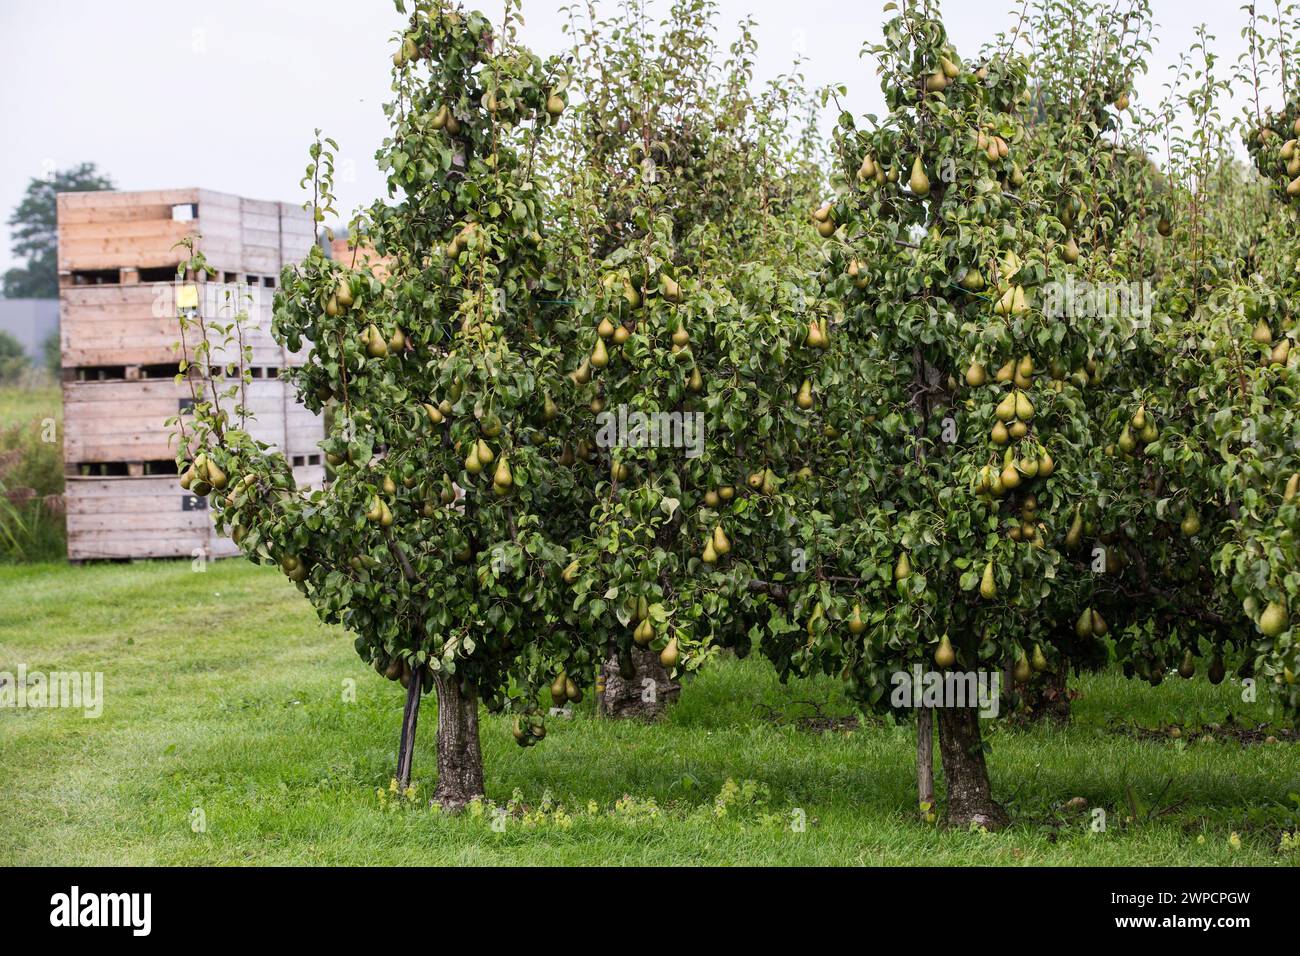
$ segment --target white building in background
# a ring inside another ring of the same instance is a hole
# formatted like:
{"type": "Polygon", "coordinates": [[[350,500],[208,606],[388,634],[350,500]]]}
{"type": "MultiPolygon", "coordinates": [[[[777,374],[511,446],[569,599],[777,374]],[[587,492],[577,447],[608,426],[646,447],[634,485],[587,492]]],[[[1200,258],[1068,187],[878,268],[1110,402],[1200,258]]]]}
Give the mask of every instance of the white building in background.
{"type": "Polygon", "coordinates": [[[0,330],[15,337],[36,366],[42,364],[45,358],[44,348],[47,340],[53,335],[57,340],[59,328],[59,302],[57,298],[48,299],[26,298],[0,298],[0,330]]]}

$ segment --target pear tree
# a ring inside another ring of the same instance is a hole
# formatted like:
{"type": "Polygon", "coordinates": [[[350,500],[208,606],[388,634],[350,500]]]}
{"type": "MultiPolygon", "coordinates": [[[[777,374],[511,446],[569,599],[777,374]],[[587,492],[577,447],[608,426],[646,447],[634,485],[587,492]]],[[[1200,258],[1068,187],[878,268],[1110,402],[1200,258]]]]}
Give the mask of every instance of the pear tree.
{"type": "Polygon", "coordinates": [[[844,112],[835,136],[841,188],[833,201],[814,211],[812,225],[822,238],[822,288],[844,306],[827,366],[829,421],[820,450],[825,477],[809,485],[809,514],[800,527],[816,560],[791,586],[787,604],[796,629],[768,638],[768,651],[783,673],[839,672],[864,706],[884,710],[921,703],[918,713],[918,797],[927,819],[934,813],[931,742],[935,717],[947,790],[947,819],[954,825],[1002,826],[1008,817],[991,793],[977,708],[897,695],[915,664],[953,688],[960,673],[992,680],[1006,671],[1020,684],[1054,664],[1055,602],[1078,606],[1087,583],[1064,576],[1077,503],[1096,494],[1086,390],[1096,387],[1117,346],[1113,328],[1071,318],[1048,304],[1047,285],[1062,282],[1078,268],[1070,251],[1075,204],[1061,202],[1064,182],[1024,172],[1033,160],[1021,115],[1029,101],[1026,61],[1005,47],[982,60],[964,64],[930,5],[907,3],[885,26],[883,43],[867,48],[878,63],[888,114],[861,127],[844,112]]]}
{"type": "MultiPolygon", "coordinates": [[[[374,250],[372,260],[333,261],[314,248],[306,260],[285,270],[275,304],[274,335],[291,350],[307,349],[307,362],[287,375],[308,407],[330,414],[325,451],[332,475],[325,489],[296,489],[285,458],[254,442],[229,413],[239,385],[211,381],[179,448],[181,468],[212,495],[214,519],[254,562],[278,564],[325,620],[348,629],[363,660],[407,689],[396,778],[404,789],[409,781],[421,694],[434,692],[438,702],[436,803],[452,811],[484,794],[478,706],[515,712],[513,733],[522,746],[545,736],[540,694],[560,670],[571,676],[558,687],[565,699],[580,699],[596,659],[583,629],[568,626],[570,544],[581,537],[587,489],[563,458],[577,387],[566,373],[566,355],[551,339],[547,300],[558,298],[542,237],[547,217],[547,184],[536,157],[566,106],[566,74],[558,60],[543,61],[515,40],[519,11],[510,2],[500,25],[442,2],[415,3],[393,59],[393,101],[384,108],[392,128],[376,155],[390,194],[358,216],[351,229],[374,250]]],[[[314,185],[317,221],[332,207],[333,143],[317,141],[305,181],[314,185]]]]}
{"type": "Polygon", "coordinates": [[[749,616],[759,601],[748,583],[770,536],[784,534],[787,487],[807,465],[806,436],[814,428],[812,375],[823,352],[807,343],[826,340],[813,286],[798,260],[809,244],[796,213],[810,200],[816,175],[784,130],[804,103],[783,83],[752,95],[753,35],[746,23],[717,76],[711,6],[674,3],[656,30],[640,7],[597,22],[573,22],[575,82],[584,90],[555,153],[567,174],[556,190],[561,224],[554,237],[573,316],[574,379],[591,414],[590,434],[572,452],[594,495],[587,548],[572,568],[574,626],[587,626],[605,650],[598,705],[603,715],[655,717],[678,691],[676,676],[699,667],[716,645],[746,647],[749,616]]]}
{"type": "Polygon", "coordinates": [[[1156,226],[1164,241],[1156,250],[1158,320],[1130,362],[1133,400],[1114,424],[1119,433],[1109,448],[1127,473],[1119,481],[1144,492],[1144,505],[1129,499],[1126,520],[1132,569],[1124,590],[1131,605],[1141,610],[1115,647],[1127,671],[1156,685],[1170,672],[1220,683],[1235,658],[1239,678],[1259,681],[1277,691],[1276,700],[1293,713],[1298,700],[1294,677],[1300,668],[1291,636],[1296,597],[1295,498],[1300,467],[1296,452],[1294,321],[1297,286],[1294,208],[1278,170],[1274,137],[1260,134],[1282,124],[1274,114],[1259,110],[1264,79],[1259,65],[1280,48],[1261,37],[1254,12],[1246,33],[1253,55],[1245,55],[1234,79],[1255,94],[1240,127],[1263,181],[1245,178],[1227,148],[1219,106],[1232,83],[1219,67],[1202,30],[1193,49],[1197,69],[1176,79],[1154,134],[1169,144],[1167,218],[1156,226]],[[1185,129],[1173,119],[1180,112],[1192,117],[1185,129]]]}

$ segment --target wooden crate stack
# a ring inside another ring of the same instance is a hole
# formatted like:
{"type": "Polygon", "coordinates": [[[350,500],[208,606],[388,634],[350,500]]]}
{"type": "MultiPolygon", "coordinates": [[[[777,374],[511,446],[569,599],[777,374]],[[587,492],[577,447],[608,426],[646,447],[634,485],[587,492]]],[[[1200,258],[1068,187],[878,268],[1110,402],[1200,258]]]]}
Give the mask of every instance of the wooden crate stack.
{"type": "MultiPolygon", "coordinates": [[[[167,419],[193,404],[190,382],[177,383],[179,327],[176,317],[177,267],[190,254],[176,243],[191,236],[217,274],[196,278],[203,315],[227,320],[238,310],[247,310],[250,321],[245,340],[252,348],[252,376],[245,403],[253,412],[249,431],[290,458],[299,487],[317,486],[325,479],[321,450],[323,421],[303,408],[279,372],[303,359],[282,349],[270,336],[272,304],[282,265],[303,259],[315,238],[310,214],[293,204],[251,200],[201,189],[68,193],[57,197],[68,547],[70,561],[233,555],[237,548],[213,529],[205,499],[187,494],[178,485],[167,419]]],[[[236,359],[214,349],[214,362],[236,359]]]]}

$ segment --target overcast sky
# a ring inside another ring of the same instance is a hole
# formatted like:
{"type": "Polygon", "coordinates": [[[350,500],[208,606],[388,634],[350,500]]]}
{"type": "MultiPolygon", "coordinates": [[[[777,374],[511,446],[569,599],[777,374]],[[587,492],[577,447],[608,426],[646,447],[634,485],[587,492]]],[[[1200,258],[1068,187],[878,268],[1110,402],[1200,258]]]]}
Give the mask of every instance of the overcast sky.
{"type": "MultiPolygon", "coordinates": [[[[393,32],[402,24],[390,0],[228,0],[189,4],[168,0],[0,0],[0,34],[7,42],[0,64],[0,95],[6,144],[0,151],[0,207],[6,220],[32,177],[85,161],[95,162],[123,190],[197,186],[255,198],[302,201],[298,186],[314,127],[320,127],[340,143],[340,210],[349,211],[383,191],[372,157],[386,129],[380,105],[387,98],[393,32]]],[[[878,40],[883,17],[879,0],[853,5],[843,0],[719,0],[724,46],[734,34],[734,22],[750,13],[758,20],[758,80],[786,72],[797,51],[809,58],[804,68],[811,84],[846,83],[854,113],[883,110],[871,62],[858,57],[863,42],[878,40]]],[[[1169,65],[1191,44],[1196,23],[1208,23],[1226,67],[1243,48],[1239,0],[1153,0],[1158,39],[1149,74],[1137,82],[1139,100],[1157,102],[1169,65]]],[[[947,0],[942,11],[960,53],[968,56],[1015,20],[1011,0],[947,0]]],[[[524,0],[524,40],[543,56],[566,48],[557,0],[524,0]]],[[[0,271],[11,266],[8,228],[0,229],[0,271]]],[[[467,4],[498,18],[499,0],[467,4]]]]}

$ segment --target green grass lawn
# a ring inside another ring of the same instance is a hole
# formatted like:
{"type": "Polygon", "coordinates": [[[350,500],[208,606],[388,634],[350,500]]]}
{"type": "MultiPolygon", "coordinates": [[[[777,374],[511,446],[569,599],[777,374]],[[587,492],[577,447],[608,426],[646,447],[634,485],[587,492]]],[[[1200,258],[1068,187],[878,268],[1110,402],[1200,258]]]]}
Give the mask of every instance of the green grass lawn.
{"type": "MultiPolygon", "coordinates": [[[[98,720],[63,710],[0,709],[0,864],[1129,864],[1300,864],[1300,850],[1280,851],[1281,833],[1300,829],[1300,756],[1294,743],[1244,745],[1233,740],[1141,739],[1114,731],[1109,717],[1130,725],[1194,727],[1232,715],[1249,725],[1268,717],[1263,704],[1242,704],[1233,685],[1171,679],[1155,690],[1110,673],[1080,681],[1073,726],[987,730],[995,791],[1017,822],[1003,834],[951,832],[914,822],[913,733],[884,723],[850,731],[812,732],[798,725],[814,700],[826,714],[848,714],[836,680],[808,681],[782,687],[762,660],[722,660],[688,683],[669,719],[658,727],[594,720],[587,702],[572,720],[550,719],[546,742],[524,751],[513,744],[506,717],[483,716],[483,744],[489,797],[504,806],[517,791],[527,809],[493,825],[493,810],[447,818],[417,800],[382,798],[394,766],[402,690],[361,665],[345,633],[325,627],[282,575],[241,562],[222,562],[199,574],[182,562],[73,568],[54,565],[0,568],[0,669],[103,671],[106,703],[98,720]],[[1088,815],[1059,808],[1076,795],[1108,811],[1106,832],[1090,832],[1088,815]],[[1155,815],[1126,824],[1125,787],[1146,803],[1160,797],[1155,815]],[[808,821],[802,832],[790,827],[798,809],[808,821]],[[349,681],[355,681],[355,703],[343,699],[349,681]]],[[[426,698],[414,771],[421,795],[431,792],[433,703],[426,698]]]]}
{"type": "Polygon", "coordinates": [[[0,429],[49,417],[61,421],[62,414],[61,393],[58,385],[50,385],[32,388],[12,386],[0,386],[0,429]]]}

